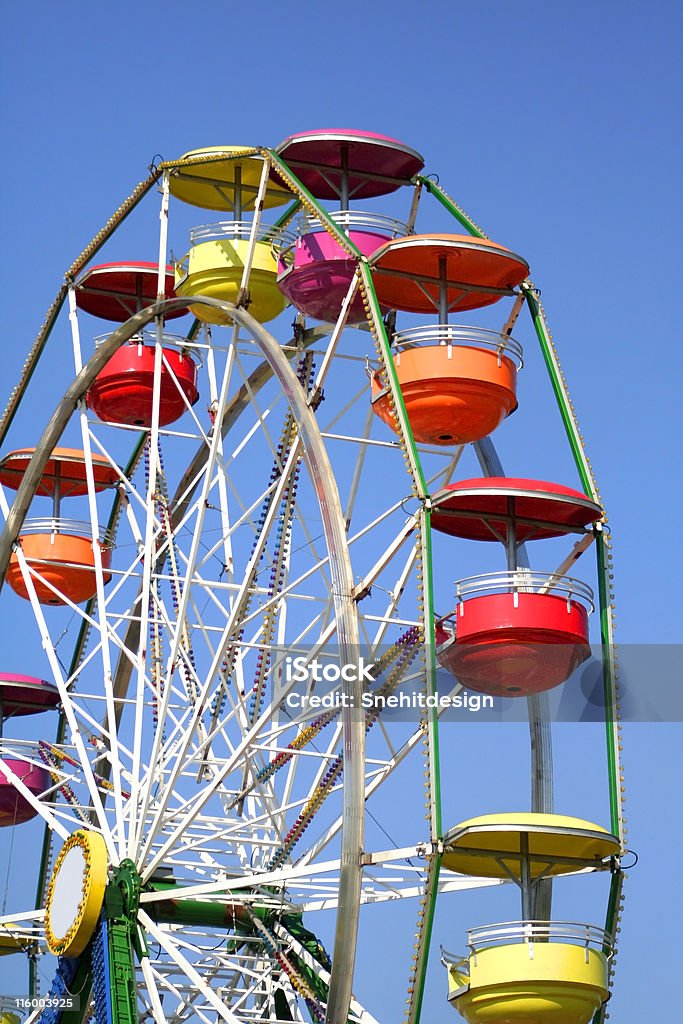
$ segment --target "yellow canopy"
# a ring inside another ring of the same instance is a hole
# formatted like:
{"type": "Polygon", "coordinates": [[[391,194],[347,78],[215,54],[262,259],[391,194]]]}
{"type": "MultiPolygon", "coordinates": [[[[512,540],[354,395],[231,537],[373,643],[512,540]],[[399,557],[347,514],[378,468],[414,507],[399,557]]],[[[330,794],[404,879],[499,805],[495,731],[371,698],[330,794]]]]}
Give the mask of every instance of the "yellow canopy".
{"type": "MultiPolygon", "coordinates": [[[[192,205],[213,210],[233,211],[235,206],[235,185],[236,169],[240,172],[242,207],[244,211],[253,209],[262,174],[263,159],[257,155],[239,159],[239,154],[252,152],[253,147],[225,145],[192,150],[182,155],[181,160],[206,157],[206,162],[198,162],[170,169],[169,182],[170,192],[177,198],[192,205]],[[225,159],[215,159],[221,154],[226,154],[225,159]],[[227,154],[231,154],[233,158],[229,159],[227,154]]],[[[293,198],[291,193],[275,181],[269,181],[264,202],[265,209],[279,206],[293,198]]]]}
{"type": "Polygon", "coordinates": [[[445,837],[442,864],[447,869],[469,875],[498,878],[520,877],[522,838],[526,837],[528,841],[531,877],[565,874],[589,866],[599,866],[603,859],[620,853],[619,840],[600,826],[581,819],[562,815],[533,813],[503,813],[472,818],[454,827],[445,837]]]}

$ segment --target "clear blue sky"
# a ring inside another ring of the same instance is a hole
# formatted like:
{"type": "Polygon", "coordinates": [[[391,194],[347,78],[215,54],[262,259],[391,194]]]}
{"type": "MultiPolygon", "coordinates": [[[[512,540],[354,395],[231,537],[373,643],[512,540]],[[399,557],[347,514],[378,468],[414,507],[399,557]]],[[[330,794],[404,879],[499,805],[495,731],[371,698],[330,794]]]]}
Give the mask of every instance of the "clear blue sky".
{"type": "MultiPolygon", "coordinates": [[[[589,0],[511,3],[441,0],[420,6],[400,0],[242,4],[207,0],[103,4],[37,1],[4,5],[2,52],[3,394],[8,393],[66,268],[145,172],[155,153],[169,159],[190,148],[224,143],[274,145],[292,132],[321,127],[359,127],[398,137],[425,154],[428,169],[491,236],[527,257],[543,297],[613,528],[620,643],[680,643],[681,569],[679,558],[681,365],[680,244],[681,4],[673,0],[589,0]]],[[[671,911],[678,885],[674,856],[683,841],[671,777],[680,772],[681,725],[638,724],[625,732],[630,838],[642,859],[630,876],[612,1021],[629,1024],[659,1019],[678,1002],[671,950],[679,946],[680,918],[671,911]]],[[[553,476],[541,443],[531,466],[520,451],[503,452],[519,475],[553,476]]],[[[380,971],[399,988],[387,998],[387,1021],[400,1018],[405,984],[380,957],[380,971]]],[[[455,1019],[438,978],[428,996],[428,1019],[455,1019]]],[[[457,950],[463,946],[460,914],[454,924],[440,914],[436,941],[457,950]]],[[[582,742],[565,727],[556,741],[580,778],[582,742]]],[[[473,924],[495,918],[489,901],[484,914],[471,902],[473,924]]],[[[603,919],[605,886],[596,897],[603,919]]],[[[130,254],[153,260],[155,251],[130,254]]]]}

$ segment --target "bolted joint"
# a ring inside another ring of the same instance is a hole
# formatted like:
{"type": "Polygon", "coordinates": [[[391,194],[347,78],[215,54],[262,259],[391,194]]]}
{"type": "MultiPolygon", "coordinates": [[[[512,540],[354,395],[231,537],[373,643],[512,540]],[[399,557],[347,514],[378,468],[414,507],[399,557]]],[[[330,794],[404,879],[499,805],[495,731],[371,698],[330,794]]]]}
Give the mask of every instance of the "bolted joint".
{"type": "Polygon", "coordinates": [[[136,920],[139,907],[142,886],[140,876],[133,861],[125,858],[118,867],[112,870],[110,881],[106,888],[104,900],[105,914],[109,919],[125,923],[128,927],[132,927],[136,920]]]}

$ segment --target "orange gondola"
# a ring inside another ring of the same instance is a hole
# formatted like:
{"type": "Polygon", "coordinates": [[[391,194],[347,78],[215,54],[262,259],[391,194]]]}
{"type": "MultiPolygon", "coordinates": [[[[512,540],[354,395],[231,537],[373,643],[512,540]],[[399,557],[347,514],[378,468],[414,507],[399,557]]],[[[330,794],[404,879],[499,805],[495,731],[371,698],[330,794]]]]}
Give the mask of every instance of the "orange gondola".
{"type": "MultiPolygon", "coordinates": [[[[62,499],[86,495],[88,491],[88,477],[91,473],[96,493],[113,486],[119,481],[119,470],[102,456],[91,454],[88,460],[82,450],[55,447],[45,463],[34,494],[52,498],[52,518],[24,520],[18,540],[29,568],[34,571],[33,580],[38,600],[43,604],[60,605],[70,601],[77,604],[93,598],[97,592],[95,544],[99,548],[105,584],[110,580],[112,543],[106,531],[94,540],[90,524],[61,518],[62,499]]],[[[0,483],[18,489],[35,455],[35,448],[24,448],[10,453],[0,461],[0,483]]],[[[13,552],[7,570],[7,582],[20,597],[30,598],[29,589],[23,575],[18,554],[13,552]]]]}
{"type": "MultiPolygon", "coordinates": [[[[414,439],[420,443],[439,445],[465,444],[487,437],[517,408],[516,387],[517,372],[522,364],[522,348],[511,338],[481,329],[433,325],[400,332],[394,339],[394,364],[414,439]]],[[[397,430],[387,389],[380,371],[376,371],[372,378],[372,400],[374,412],[392,429],[397,430]]]]}
{"type": "MultiPolygon", "coordinates": [[[[34,584],[39,602],[50,605],[63,605],[68,600],[75,604],[81,603],[94,597],[97,589],[95,568],[96,564],[93,542],[89,534],[89,525],[74,523],[68,520],[59,520],[60,532],[52,531],[52,522],[28,520],[18,540],[30,568],[34,569],[40,578],[34,577],[34,584]]],[[[29,599],[29,591],[22,574],[17,553],[12,553],[7,571],[7,582],[19,596],[29,599]]],[[[110,572],[112,544],[106,539],[96,541],[100,547],[104,582],[108,583],[112,577],[110,572]]]]}
{"type": "MultiPolygon", "coordinates": [[[[42,471],[41,478],[35,493],[40,496],[46,496],[59,499],[87,494],[87,481],[85,457],[82,450],[58,447],[53,450],[42,471]]],[[[0,484],[17,490],[35,454],[36,448],[22,448],[9,453],[0,460],[0,484]]],[[[92,454],[91,461],[95,490],[98,491],[115,485],[119,478],[118,470],[103,456],[92,454]]]]}

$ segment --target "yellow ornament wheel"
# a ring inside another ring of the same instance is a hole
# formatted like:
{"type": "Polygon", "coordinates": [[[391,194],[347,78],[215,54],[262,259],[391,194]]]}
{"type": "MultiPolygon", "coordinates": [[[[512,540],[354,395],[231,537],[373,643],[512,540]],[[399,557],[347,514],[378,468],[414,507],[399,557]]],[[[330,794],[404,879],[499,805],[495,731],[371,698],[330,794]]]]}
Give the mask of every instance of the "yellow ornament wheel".
{"type": "Polygon", "coordinates": [[[48,948],[54,955],[74,957],[83,952],[94,931],[102,906],[107,877],[108,858],[104,838],[98,833],[80,830],[69,837],[59,854],[48,887],[46,909],[45,931],[48,948]]]}

